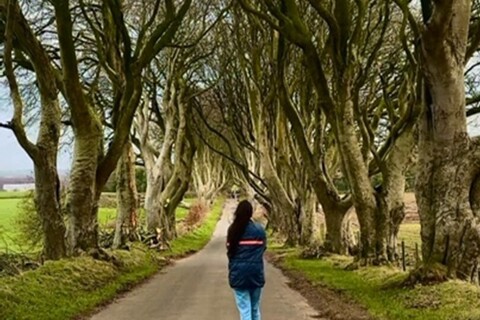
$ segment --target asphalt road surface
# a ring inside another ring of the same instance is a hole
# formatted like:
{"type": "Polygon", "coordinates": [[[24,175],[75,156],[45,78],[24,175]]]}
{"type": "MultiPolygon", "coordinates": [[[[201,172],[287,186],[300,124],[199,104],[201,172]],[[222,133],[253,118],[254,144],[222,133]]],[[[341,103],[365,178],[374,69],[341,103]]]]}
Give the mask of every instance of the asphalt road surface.
{"type": "MultiPolygon", "coordinates": [[[[227,260],[225,252],[225,237],[234,203],[229,201],[225,208],[223,216],[217,227],[211,242],[199,253],[177,262],[172,266],[165,269],[146,283],[120,298],[92,317],[92,320],[233,320],[239,319],[232,292],[228,285],[227,274],[227,260]]],[[[287,280],[280,271],[269,264],[266,264],[266,284],[262,299],[262,320],[295,320],[316,319],[317,312],[309,306],[306,300],[298,293],[287,286],[287,280]]]]}

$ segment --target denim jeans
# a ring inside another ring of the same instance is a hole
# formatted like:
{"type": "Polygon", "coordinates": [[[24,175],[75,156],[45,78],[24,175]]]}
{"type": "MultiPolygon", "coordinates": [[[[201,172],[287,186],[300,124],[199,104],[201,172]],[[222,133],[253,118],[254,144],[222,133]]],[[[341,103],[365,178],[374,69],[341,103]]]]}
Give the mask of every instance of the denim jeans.
{"type": "Polygon", "coordinates": [[[235,298],[236,302],[240,315],[240,320],[261,320],[260,309],[260,300],[261,296],[262,288],[256,288],[248,290],[242,290],[234,289],[235,298]]]}

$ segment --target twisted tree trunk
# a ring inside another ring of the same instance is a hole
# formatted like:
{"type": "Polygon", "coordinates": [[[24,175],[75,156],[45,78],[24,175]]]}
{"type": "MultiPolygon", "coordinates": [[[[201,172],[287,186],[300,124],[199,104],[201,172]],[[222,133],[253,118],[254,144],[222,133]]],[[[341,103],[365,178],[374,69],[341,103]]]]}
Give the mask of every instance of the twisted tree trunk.
{"type": "Polygon", "coordinates": [[[60,190],[60,184],[57,168],[57,157],[59,144],[61,120],[61,113],[55,74],[49,56],[30,28],[17,2],[13,1],[0,1],[0,14],[2,18],[6,16],[4,58],[5,70],[10,90],[14,112],[13,118],[8,125],[3,125],[13,131],[19,143],[33,161],[35,178],[35,207],[42,223],[44,242],[43,253],[45,259],[57,259],[64,258],[67,254],[65,239],[65,225],[62,213],[60,190]],[[23,121],[23,101],[18,86],[14,71],[12,55],[14,44],[14,37],[17,48],[26,53],[36,72],[36,79],[40,95],[40,119],[39,132],[36,145],[28,140],[23,121]]]}
{"type": "Polygon", "coordinates": [[[478,262],[480,255],[480,224],[477,205],[478,201],[471,195],[476,193],[480,168],[480,155],[478,142],[472,141],[467,134],[467,124],[465,112],[465,88],[464,69],[471,9],[471,0],[446,0],[436,2],[432,13],[424,7],[425,18],[428,22],[422,38],[423,69],[427,90],[426,105],[420,123],[419,156],[416,191],[422,230],[421,234],[422,242],[423,268],[416,275],[420,276],[420,280],[429,280],[434,274],[437,281],[446,277],[456,277],[467,280],[478,279],[478,262]]]}
{"type": "Polygon", "coordinates": [[[339,94],[340,103],[335,113],[335,123],[336,136],[344,170],[343,170],[347,177],[352,191],[353,199],[360,226],[360,257],[364,263],[368,264],[377,260],[385,260],[382,256],[382,252],[376,252],[376,238],[377,202],[375,196],[375,191],[371,184],[368,169],[364,160],[355,128],[355,121],[354,117],[353,104],[350,98],[350,86],[348,82],[342,86],[343,90],[339,94]]]}
{"type": "Polygon", "coordinates": [[[98,190],[95,183],[96,179],[96,171],[100,154],[100,149],[102,140],[102,133],[99,124],[87,134],[83,134],[77,133],[74,146],[74,158],[70,177],[66,208],[69,219],[69,244],[71,249],[75,252],[79,250],[87,251],[88,249],[97,248],[98,232],[98,223],[97,219],[98,207],[98,201],[102,190],[98,190]]]}
{"type": "Polygon", "coordinates": [[[404,202],[405,186],[406,180],[405,175],[410,163],[411,155],[415,144],[413,130],[413,123],[406,128],[396,140],[388,157],[385,162],[384,180],[382,184],[381,189],[377,191],[377,196],[378,210],[376,251],[384,255],[385,251],[388,261],[394,261],[398,259],[397,248],[397,239],[400,226],[405,216],[405,206],[404,202]]]}
{"type": "Polygon", "coordinates": [[[113,243],[113,248],[119,248],[125,243],[126,237],[134,233],[137,226],[137,215],[138,199],[135,175],[135,155],[131,143],[128,143],[125,147],[124,152],[117,166],[117,201],[118,205],[117,210],[117,217],[114,240],[113,243]]]}

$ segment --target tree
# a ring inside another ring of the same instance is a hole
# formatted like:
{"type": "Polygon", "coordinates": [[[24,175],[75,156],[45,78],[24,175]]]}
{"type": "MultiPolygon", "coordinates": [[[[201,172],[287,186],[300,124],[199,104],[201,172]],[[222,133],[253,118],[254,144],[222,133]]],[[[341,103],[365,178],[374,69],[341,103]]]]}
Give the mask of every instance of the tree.
{"type": "Polygon", "coordinates": [[[64,237],[65,233],[65,226],[62,213],[60,194],[60,184],[57,168],[57,157],[61,127],[61,113],[57,86],[58,72],[53,68],[51,59],[40,42],[35,35],[24,16],[17,1],[0,1],[0,12],[2,19],[6,23],[5,27],[3,60],[5,65],[5,71],[14,108],[14,114],[12,119],[9,123],[0,125],[13,131],[19,143],[33,161],[35,177],[35,208],[41,219],[44,238],[44,245],[43,252],[46,259],[59,259],[65,257],[67,253],[64,237]],[[25,54],[28,59],[29,68],[35,71],[38,93],[40,97],[40,118],[39,132],[36,143],[31,142],[27,136],[23,119],[24,101],[20,92],[14,69],[12,51],[17,55],[25,54]]]}
{"type": "Polygon", "coordinates": [[[102,188],[115,168],[128,140],[134,115],[142,97],[142,73],[156,55],[172,41],[190,6],[192,0],[187,0],[177,7],[172,1],[165,1],[162,21],[157,21],[157,15],[160,9],[160,1],[156,1],[152,8],[151,14],[146,12],[135,38],[132,37],[125,16],[127,8],[122,0],[101,1],[103,21],[91,18],[91,14],[96,14],[96,4],[87,5],[80,1],[83,16],[94,36],[100,65],[111,81],[114,104],[111,111],[113,136],[106,153],[103,149],[103,141],[102,122],[96,114],[92,100],[84,94],[75,47],[70,1],[52,1],[55,11],[63,75],[63,89],[69,108],[75,137],[74,160],[70,181],[70,188],[67,203],[67,209],[70,218],[69,239],[73,252],[97,248],[98,226],[97,222],[98,202],[102,188]]]}
{"type": "MultiPolygon", "coordinates": [[[[300,49],[317,94],[317,104],[324,115],[332,133],[341,159],[342,171],[348,181],[354,205],[359,219],[361,232],[360,256],[365,263],[381,263],[387,259],[387,226],[392,216],[392,210],[398,210],[389,197],[397,197],[396,190],[386,190],[397,182],[383,184],[381,192],[376,191],[371,182],[372,173],[379,170],[384,176],[401,177],[406,163],[403,158],[400,165],[393,167],[400,172],[394,174],[383,170],[387,158],[394,159],[389,153],[397,148],[402,147],[397,154],[408,154],[413,144],[412,138],[408,144],[397,142],[400,133],[407,135],[413,130],[412,122],[415,116],[415,104],[405,109],[403,104],[397,104],[395,112],[401,111],[401,127],[391,131],[390,138],[385,140],[384,146],[379,146],[374,134],[379,123],[375,113],[385,108],[383,101],[375,96],[370,100],[363,99],[367,92],[379,93],[373,89],[378,85],[378,79],[372,81],[381,57],[386,57],[383,44],[389,30],[393,30],[390,14],[391,8],[387,2],[377,2],[367,7],[367,1],[357,1],[354,5],[349,1],[338,0],[327,4],[321,4],[316,1],[307,1],[306,5],[289,0],[285,0],[278,3],[266,0],[255,4],[245,0],[241,0],[241,5],[246,12],[265,21],[291,43],[300,49]],[[390,203],[386,207],[379,203],[390,203]]],[[[296,138],[300,143],[303,159],[313,174],[312,179],[318,199],[325,208],[332,208],[331,216],[337,216],[336,222],[342,221],[346,210],[333,210],[342,207],[342,201],[318,164],[303,136],[301,121],[292,107],[288,91],[284,86],[284,101],[282,105],[287,114],[296,138]]]]}
{"type": "Polygon", "coordinates": [[[135,233],[138,223],[138,198],[136,181],[135,160],[132,143],[128,142],[120,159],[117,165],[116,173],[117,189],[116,187],[117,197],[117,214],[115,230],[115,234],[113,242],[113,248],[119,248],[125,243],[126,237],[131,236],[135,233]]]}
{"type": "Polygon", "coordinates": [[[207,208],[211,206],[221,190],[228,184],[231,177],[231,170],[230,165],[226,159],[220,156],[201,143],[197,143],[198,146],[193,165],[192,180],[197,199],[198,202],[202,204],[207,208]]]}
{"type": "MultiPolygon", "coordinates": [[[[472,0],[447,0],[434,2],[422,0],[423,24],[421,30],[413,20],[412,27],[422,31],[420,44],[422,69],[425,82],[425,104],[419,126],[419,153],[416,192],[422,228],[422,244],[423,266],[413,276],[419,276],[421,280],[440,280],[447,276],[478,281],[478,260],[480,253],[479,201],[480,167],[480,148],[478,139],[471,139],[467,133],[467,124],[464,71],[466,64],[478,47],[478,24],[471,27],[472,0]],[[437,279],[429,279],[432,275],[437,279]]],[[[405,14],[412,14],[404,10],[405,14]]]]}
{"type": "Polygon", "coordinates": [[[176,237],[175,210],[186,192],[192,178],[193,158],[197,147],[192,126],[192,109],[199,95],[207,90],[214,78],[205,75],[204,61],[211,57],[217,45],[211,38],[212,31],[224,17],[225,8],[221,2],[210,1],[193,5],[186,18],[189,22],[180,28],[176,39],[176,43],[166,50],[153,61],[145,78],[146,93],[143,100],[143,104],[137,115],[135,124],[136,132],[136,143],[141,152],[141,156],[145,165],[147,180],[147,187],[145,197],[145,206],[148,231],[153,233],[160,229],[164,238],[168,240],[176,237]]]}

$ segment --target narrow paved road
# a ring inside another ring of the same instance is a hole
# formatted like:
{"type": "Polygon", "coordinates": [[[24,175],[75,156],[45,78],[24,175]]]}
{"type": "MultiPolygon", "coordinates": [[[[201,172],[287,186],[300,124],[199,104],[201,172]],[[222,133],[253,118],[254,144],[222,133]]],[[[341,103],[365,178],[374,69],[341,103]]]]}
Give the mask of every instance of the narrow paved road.
{"type": "MultiPolygon", "coordinates": [[[[224,214],[218,225],[211,242],[199,253],[177,262],[174,266],[169,267],[145,284],[119,299],[91,318],[93,320],[235,320],[239,318],[232,293],[227,280],[227,261],[225,253],[225,236],[234,203],[230,202],[226,205],[224,214]]],[[[286,284],[287,280],[279,270],[268,264],[266,268],[266,285],[262,301],[262,320],[298,320],[315,319],[316,312],[300,294],[289,288],[286,284]]]]}

